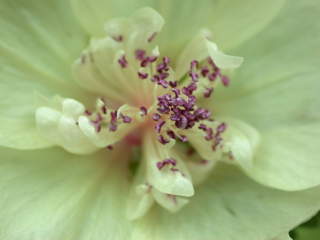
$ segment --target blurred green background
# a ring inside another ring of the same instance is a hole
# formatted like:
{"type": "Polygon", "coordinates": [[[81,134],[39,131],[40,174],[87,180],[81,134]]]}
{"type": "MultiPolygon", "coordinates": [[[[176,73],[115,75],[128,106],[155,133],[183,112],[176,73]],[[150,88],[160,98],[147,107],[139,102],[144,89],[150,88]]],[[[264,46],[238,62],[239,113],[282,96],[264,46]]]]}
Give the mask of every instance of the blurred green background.
{"type": "Polygon", "coordinates": [[[317,215],[307,222],[301,225],[295,229],[290,233],[290,235],[293,239],[294,240],[320,240],[320,211],[317,215]]]}

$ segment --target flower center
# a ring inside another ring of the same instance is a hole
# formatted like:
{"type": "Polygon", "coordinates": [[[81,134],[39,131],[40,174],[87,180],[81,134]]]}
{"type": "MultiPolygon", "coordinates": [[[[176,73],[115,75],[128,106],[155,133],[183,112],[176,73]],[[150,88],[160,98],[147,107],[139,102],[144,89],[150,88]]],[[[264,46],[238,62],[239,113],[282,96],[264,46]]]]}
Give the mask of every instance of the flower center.
{"type": "Polygon", "coordinates": [[[94,39],[73,66],[74,77],[80,86],[98,96],[94,108],[87,108],[76,100],[57,97],[52,100],[47,100],[43,106],[37,109],[36,118],[39,130],[52,142],[75,154],[88,154],[103,148],[110,150],[123,144],[133,149],[139,148],[138,170],[134,172],[132,187],[128,202],[128,217],[134,219],[143,216],[155,202],[172,212],[176,211],[186,204],[194,193],[194,185],[203,181],[217,161],[227,155],[229,159],[233,158],[232,151],[224,145],[224,135],[228,130],[228,124],[217,119],[211,111],[201,106],[201,101],[212,97],[219,86],[227,87],[231,81],[223,72],[237,67],[243,62],[241,58],[226,55],[218,50],[217,46],[209,40],[208,33],[200,32],[185,48],[178,59],[170,59],[170,56],[161,56],[156,40],[164,22],[161,16],[152,9],[147,8],[139,11],[133,16],[127,19],[115,19],[105,25],[107,36],[101,39],[94,39]]]}

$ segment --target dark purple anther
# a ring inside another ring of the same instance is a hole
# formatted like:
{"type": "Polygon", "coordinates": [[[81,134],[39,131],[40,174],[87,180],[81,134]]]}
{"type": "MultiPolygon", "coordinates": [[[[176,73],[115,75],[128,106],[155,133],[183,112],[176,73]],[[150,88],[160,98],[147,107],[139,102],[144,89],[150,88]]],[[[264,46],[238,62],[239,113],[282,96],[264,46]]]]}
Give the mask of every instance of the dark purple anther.
{"type": "Polygon", "coordinates": [[[122,68],[126,68],[128,65],[128,63],[126,59],[125,55],[121,56],[121,57],[118,61],[118,62],[122,68]]]}
{"type": "Polygon", "coordinates": [[[206,125],[201,123],[198,128],[204,131],[208,130],[207,129],[207,126],[206,125]]]}
{"type": "Polygon", "coordinates": [[[116,122],[117,118],[117,110],[113,111],[111,111],[110,114],[111,118],[111,122],[116,122]]]}
{"type": "Polygon", "coordinates": [[[178,135],[178,139],[179,137],[180,141],[185,142],[189,141],[188,140],[188,138],[184,135],[178,135]]]}
{"type": "Polygon", "coordinates": [[[157,162],[156,165],[159,170],[161,170],[162,169],[164,165],[162,161],[161,162],[157,162]]]}
{"type": "MultiPolygon", "coordinates": [[[[171,158],[167,158],[169,159],[163,159],[165,160],[156,163],[157,168],[160,170],[164,167],[168,165],[170,165],[174,167],[175,167],[177,163],[175,159],[171,158]]],[[[179,171],[178,168],[177,171],[179,171]]]]}
{"type": "Polygon", "coordinates": [[[152,118],[154,121],[158,121],[161,117],[158,113],[154,113],[156,114],[153,114],[152,118]]]}
{"type": "Polygon", "coordinates": [[[161,120],[156,124],[155,129],[158,133],[160,133],[163,126],[166,122],[162,120],[161,120]]]}
{"type": "Polygon", "coordinates": [[[223,75],[221,77],[221,81],[223,85],[227,87],[228,85],[229,87],[230,81],[230,80],[227,76],[223,75]]]}
{"type": "Polygon", "coordinates": [[[169,84],[171,88],[176,88],[177,86],[177,82],[175,81],[169,81],[169,84]]]}
{"type": "Polygon", "coordinates": [[[176,135],[175,134],[172,130],[168,130],[167,133],[168,136],[173,139],[176,139],[176,135]]]}
{"type": "Polygon", "coordinates": [[[167,65],[170,63],[170,58],[168,57],[164,57],[163,59],[163,63],[167,65]]]}
{"type": "Polygon", "coordinates": [[[135,55],[136,59],[138,59],[140,61],[144,60],[146,53],[146,51],[142,49],[138,49],[135,51],[135,55]]]}
{"type": "Polygon", "coordinates": [[[209,141],[213,139],[213,129],[211,128],[207,128],[206,133],[205,140],[209,141]]]}
{"type": "Polygon", "coordinates": [[[103,114],[107,114],[107,109],[105,105],[101,107],[101,110],[103,114]]]}
{"type": "Polygon", "coordinates": [[[198,74],[194,72],[190,72],[189,75],[191,78],[193,82],[197,82],[199,77],[199,75],[198,74]]]}
{"type": "Polygon", "coordinates": [[[87,116],[91,116],[92,114],[92,112],[88,110],[85,110],[84,114],[87,116]]]}
{"type": "Polygon", "coordinates": [[[140,66],[143,67],[149,66],[147,65],[151,62],[150,61],[149,57],[145,57],[141,62],[140,66]]]}
{"type": "Polygon", "coordinates": [[[132,118],[128,116],[121,114],[120,115],[120,116],[122,119],[124,123],[131,123],[132,122],[132,118]]]}
{"type": "Polygon", "coordinates": [[[191,71],[196,70],[198,68],[199,62],[196,60],[192,60],[194,61],[191,61],[190,67],[191,71]]]}
{"type": "Polygon", "coordinates": [[[210,97],[212,94],[214,89],[212,88],[206,88],[203,94],[204,97],[206,98],[210,98],[210,97]]]}
{"type": "Polygon", "coordinates": [[[108,145],[106,148],[109,150],[113,150],[114,149],[112,145],[108,145]]]}
{"type": "Polygon", "coordinates": [[[148,78],[148,73],[138,72],[138,76],[140,79],[144,79],[148,78]]]}
{"type": "Polygon", "coordinates": [[[113,132],[115,132],[117,129],[117,125],[112,123],[109,125],[109,130],[113,132]]]}
{"type": "Polygon", "coordinates": [[[218,75],[218,74],[214,72],[215,73],[211,73],[208,77],[209,80],[213,82],[214,81],[217,79],[218,75]]]}
{"type": "Polygon", "coordinates": [[[206,66],[201,69],[201,74],[203,77],[207,77],[207,76],[209,73],[210,72],[208,66],[207,68],[206,66]]]}
{"type": "Polygon", "coordinates": [[[170,141],[166,139],[161,135],[158,136],[158,141],[162,144],[164,145],[170,142],[170,141]]]}
{"type": "Polygon", "coordinates": [[[218,133],[221,133],[225,131],[227,126],[226,123],[222,123],[216,128],[218,129],[216,129],[218,133]]]}
{"type": "Polygon", "coordinates": [[[149,59],[150,64],[151,63],[155,62],[158,58],[157,56],[150,56],[149,59]]]}
{"type": "Polygon", "coordinates": [[[146,116],[148,113],[148,111],[146,107],[142,106],[140,107],[141,115],[142,116],[146,116]]]}

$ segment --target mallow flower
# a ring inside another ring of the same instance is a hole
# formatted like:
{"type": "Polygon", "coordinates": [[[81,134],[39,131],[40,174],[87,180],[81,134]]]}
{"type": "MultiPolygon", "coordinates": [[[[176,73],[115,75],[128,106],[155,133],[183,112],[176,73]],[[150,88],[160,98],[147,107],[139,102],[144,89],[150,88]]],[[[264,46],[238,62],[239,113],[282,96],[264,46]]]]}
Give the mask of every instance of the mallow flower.
{"type": "Polygon", "coordinates": [[[1,147],[0,174],[0,239],[5,240],[96,240],[106,239],[245,240],[289,240],[289,231],[315,214],[320,209],[319,139],[320,135],[319,86],[319,54],[320,24],[316,21],[320,11],[320,5],[316,0],[299,1],[272,0],[268,1],[186,0],[136,0],[59,0],[51,1],[29,0],[2,0],[0,4],[0,62],[0,143],[1,147]]]}

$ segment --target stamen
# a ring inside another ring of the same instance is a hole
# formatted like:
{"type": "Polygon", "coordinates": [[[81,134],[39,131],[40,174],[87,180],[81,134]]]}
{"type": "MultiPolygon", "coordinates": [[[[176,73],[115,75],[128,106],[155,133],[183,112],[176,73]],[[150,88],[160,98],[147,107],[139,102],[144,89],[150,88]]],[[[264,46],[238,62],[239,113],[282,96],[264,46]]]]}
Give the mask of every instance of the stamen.
{"type": "Polygon", "coordinates": [[[122,55],[118,61],[118,62],[122,68],[126,68],[128,65],[128,61],[126,60],[126,56],[124,55],[122,55]]]}
{"type": "Polygon", "coordinates": [[[148,113],[148,111],[146,107],[142,106],[140,107],[141,115],[142,116],[146,116],[148,113]]]}

